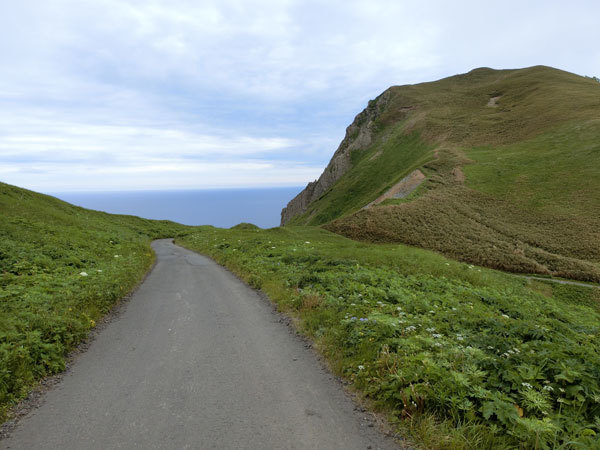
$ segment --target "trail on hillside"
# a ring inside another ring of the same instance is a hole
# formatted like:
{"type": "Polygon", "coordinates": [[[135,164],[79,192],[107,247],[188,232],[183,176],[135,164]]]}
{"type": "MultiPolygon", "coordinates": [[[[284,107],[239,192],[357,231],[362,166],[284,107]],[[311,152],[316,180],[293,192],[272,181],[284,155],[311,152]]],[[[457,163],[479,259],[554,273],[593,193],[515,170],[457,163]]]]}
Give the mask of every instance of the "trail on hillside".
{"type": "Polygon", "coordinates": [[[0,442],[1,449],[105,449],[109,448],[180,449],[392,449],[397,447],[391,439],[384,436],[345,393],[340,383],[320,364],[308,345],[295,334],[267,301],[210,259],[174,245],[169,239],[153,243],[158,258],[155,268],[128,303],[124,312],[100,333],[87,352],[81,355],[57,387],[47,393],[45,403],[22,421],[8,438],[0,442]]]}

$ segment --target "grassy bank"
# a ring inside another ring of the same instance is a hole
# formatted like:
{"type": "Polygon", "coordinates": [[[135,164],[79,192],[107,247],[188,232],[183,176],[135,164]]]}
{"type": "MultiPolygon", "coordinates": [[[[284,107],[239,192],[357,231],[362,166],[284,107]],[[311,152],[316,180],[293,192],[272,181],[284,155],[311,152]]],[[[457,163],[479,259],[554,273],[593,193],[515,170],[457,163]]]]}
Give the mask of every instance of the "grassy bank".
{"type": "Polygon", "coordinates": [[[427,448],[568,448],[599,446],[600,422],[599,291],[585,288],[549,285],[543,282],[529,282],[504,274],[448,260],[438,254],[398,245],[374,245],[352,241],[321,229],[289,227],[262,231],[248,225],[226,230],[207,227],[176,240],[180,244],[209,255],[241,276],[252,286],[262,289],[285,311],[297,318],[300,329],[313,339],[330,362],[334,371],[348,379],[418,443],[427,448]]]}
{"type": "Polygon", "coordinates": [[[70,205],[57,199],[0,183],[0,422],[5,419],[8,408],[26,395],[29,390],[41,377],[64,370],[65,355],[86,336],[97,320],[138,283],[153,263],[154,257],[149,244],[153,238],[172,236],[183,230],[182,226],[169,222],[150,221],[128,216],[118,216],[87,210],[70,205]]]}

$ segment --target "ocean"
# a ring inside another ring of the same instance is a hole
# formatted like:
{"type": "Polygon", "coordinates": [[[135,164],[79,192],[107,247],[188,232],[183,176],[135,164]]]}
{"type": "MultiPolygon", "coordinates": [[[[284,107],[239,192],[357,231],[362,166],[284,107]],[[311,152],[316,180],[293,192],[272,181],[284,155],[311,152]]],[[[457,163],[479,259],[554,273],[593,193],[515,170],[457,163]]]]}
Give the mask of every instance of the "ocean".
{"type": "Polygon", "coordinates": [[[53,193],[49,194],[73,204],[90,209],[112,213],[133,215],[150,219],[165,219],[188,225],[212,225],[217,227],[228,228],[242,222],[250,222],[262,228],[268,228],[279,226],[281,209],[295,196],[301,191],[303,187],[287,187],[281,188],[203,190],[157,191],[101,192],[84,192],[53,193]]]}

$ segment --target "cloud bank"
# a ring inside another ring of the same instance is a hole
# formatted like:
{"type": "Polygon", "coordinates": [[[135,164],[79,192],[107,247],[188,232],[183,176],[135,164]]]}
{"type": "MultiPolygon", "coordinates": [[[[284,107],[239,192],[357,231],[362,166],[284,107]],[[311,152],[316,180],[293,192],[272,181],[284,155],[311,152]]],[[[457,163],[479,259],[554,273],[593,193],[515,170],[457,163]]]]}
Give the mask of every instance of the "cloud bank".
{"type": "Polygon", "coordinates": [[[503,2],[495,5],[472,1],[412,3],[384,1],[293,1],[289,0],[153,1],[122,0],[82,1],[60,0],[45,2],[26,0],[3,5],[0,24],[0,176],[2,181],[42,191],[152,189],[301,185],[316,178],[343,136],[345,127],[369,100],[389,86],[431,80],[485,66],[507,68],[545,64],[586,75],[600,75],[597,19],[600,9],[594,1],[503,2]]]}

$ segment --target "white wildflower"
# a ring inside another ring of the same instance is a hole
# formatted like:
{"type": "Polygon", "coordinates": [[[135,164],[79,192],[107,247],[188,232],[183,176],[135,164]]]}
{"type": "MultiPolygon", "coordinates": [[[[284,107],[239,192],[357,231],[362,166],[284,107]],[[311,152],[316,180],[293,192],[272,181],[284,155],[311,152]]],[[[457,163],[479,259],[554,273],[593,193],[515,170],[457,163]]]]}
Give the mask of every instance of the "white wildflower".
{"type": "Polygon", "coordinates": [[[502,317],[505,318],[509,319],[510,317],[508,315],[504,314],[502,314],[502,317]]]}
{"type": "Polygon", "coordinates": [[[543,387],[543,390],[548,391],[550,392],[554,390],[552,386],[548,385],[547,385],[543,387]]]}
{"type": "Polygon", "coordinates": [[[520,383],[523,384],[521,385],[529,389],[533,388],[534,387],[530,384],[526,382],[520,383]]]}
{"type": "Polygon", "coordinates": [[[364,368],[364,365],[358,365],[358,369],[360,370],[364,370],[365,366],[364,368]]]}
{"type": "Polygon", "coordinates": [[[89,275],[85,272],[81,272],[79,275],[85,277],[89,275]]]}

